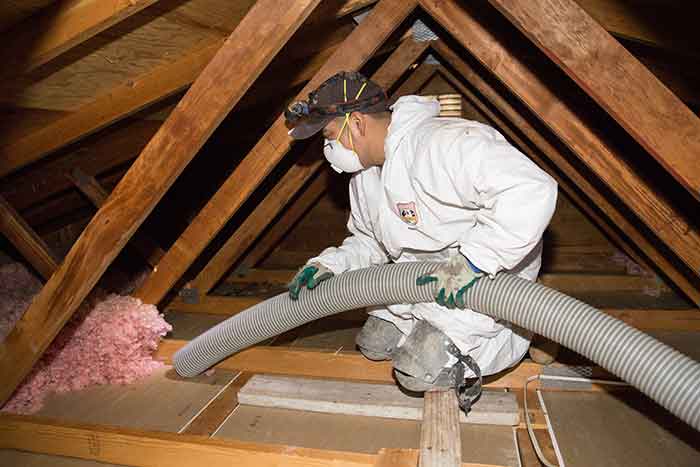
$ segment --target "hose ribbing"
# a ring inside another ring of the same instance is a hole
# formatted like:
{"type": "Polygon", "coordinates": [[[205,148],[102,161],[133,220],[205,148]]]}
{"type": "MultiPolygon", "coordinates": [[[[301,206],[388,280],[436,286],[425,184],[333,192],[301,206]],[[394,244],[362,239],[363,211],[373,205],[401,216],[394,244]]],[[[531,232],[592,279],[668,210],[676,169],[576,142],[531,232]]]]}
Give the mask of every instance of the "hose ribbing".
{"type": "MultiPolygon", "coordinates": [[[[700,383],[700,364],[648,335],[580,301],[555,290],[508,274],[498,274],[494,280],[482,279],[465,294],[466,307],[499,319],[504,319],[555,341],[577,352],[626,381],[696,429],[700,430],[700,397],[697,389],[700,383]]],[[[174,355],[174,367],[181,376],[195,376],[230,355],[261,341],[322,317],[362,307],[400,303],[417,303],[433,301],[436,284],[418,286],[414,283],[418,276],[434,270],[437,263],[404,263],[368,268],[345,273],[323,282],[313,292],[303,291],[297,301],[290,300],[287,294],[278,295],[222,322],[195,339],[174,355]]]]}

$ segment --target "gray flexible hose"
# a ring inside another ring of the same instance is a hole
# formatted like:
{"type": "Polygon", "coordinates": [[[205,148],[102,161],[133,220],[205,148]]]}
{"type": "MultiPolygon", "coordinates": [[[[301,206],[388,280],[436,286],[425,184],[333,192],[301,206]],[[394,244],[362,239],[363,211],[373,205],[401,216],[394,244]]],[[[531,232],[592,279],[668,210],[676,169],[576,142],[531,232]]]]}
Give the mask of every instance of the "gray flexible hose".
{"type": "MultiPolygon", "coordinates": [[[[632,385],[696,429],[700,431],[700,364],[648,335],[576,299],[537,283],[530,282],[513,275],[501,273],[494,279],[482,279],[464,295],[466,307],[496,318],[506,320],[560,343],[586,357],[632,385]]],[[[404,263],[374,267],[348,272],[323,282],[313,291],[303,291],[297,301],[290,300],[287,294],[278,295],[222,322],[195,339],[174,355],[174,366],[179,375],[187,377],[196,376],[221,360],[245,348],[316,319],[356,308],[399,303],[416,303],[433,301],[436,284],[415,285],[416,278],[435,269],[437,263],[404,263]]]]}

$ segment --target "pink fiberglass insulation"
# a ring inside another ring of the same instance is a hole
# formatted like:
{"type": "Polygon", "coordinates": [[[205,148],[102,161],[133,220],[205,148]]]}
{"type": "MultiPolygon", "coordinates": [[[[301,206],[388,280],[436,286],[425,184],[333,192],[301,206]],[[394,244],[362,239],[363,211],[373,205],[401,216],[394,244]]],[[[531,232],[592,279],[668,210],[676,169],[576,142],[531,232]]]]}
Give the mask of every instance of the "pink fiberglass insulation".
{"type": "MultiPolygon", "coordinates": [[[[39,361],[2,410],[17,413],[32,413],[40,409],[45,398],[52,392],[60,393],[102,384],[128,384],[148,375],[164,365],[151,357],[161,338],[172,329],[154,306],[145,304],[133,297],[101,293],[87,299],[57,336],[39,361]]],[[[41,283],[18,264],[0,266],[0,342],[6,336],[41,287],[41,283]]]]}

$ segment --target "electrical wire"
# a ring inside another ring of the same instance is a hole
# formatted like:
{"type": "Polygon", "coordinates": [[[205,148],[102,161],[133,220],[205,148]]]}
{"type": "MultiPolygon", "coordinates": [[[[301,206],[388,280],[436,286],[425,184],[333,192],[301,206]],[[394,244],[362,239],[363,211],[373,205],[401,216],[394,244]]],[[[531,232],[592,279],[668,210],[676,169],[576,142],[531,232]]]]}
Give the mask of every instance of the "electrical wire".
{"type": "Polygon", "coordinates": [[[525,420],[528,433],[536,454],[541,463],[548,467],[560,467],[556,464],[553,464],[546,459],[535,436],[528,410],[527,393],[527,387],[529,383],[535,380],[554,380],[572,382],[581,382],[602,385],[625,386],[631,386],[623,381],[615,381],[574,377],[546,375],[534,375],[527,378],[524,384],[524,398],[523,396],[524,406],[525,420]]]}

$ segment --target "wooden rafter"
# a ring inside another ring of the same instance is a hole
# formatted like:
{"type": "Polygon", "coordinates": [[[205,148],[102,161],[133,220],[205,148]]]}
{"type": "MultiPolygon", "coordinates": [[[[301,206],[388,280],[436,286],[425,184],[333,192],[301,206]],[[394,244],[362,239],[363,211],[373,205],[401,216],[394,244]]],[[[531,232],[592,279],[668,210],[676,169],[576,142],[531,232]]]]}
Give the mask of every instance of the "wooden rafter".
{"type": "Polygon", "coordinates": [[[473,16],[473,4],[459,6],[451,1],[438,2],[427,0],[421,0],[421,5],[522,101],[622,200],[631,208],[640,219],[686,263],[695,274],[700,274],[700,234],[685,220],[685,216],[662,197],[619,155],[617,150],[598,137],[586,121],[571,109],[553,92],[548,84],[522,61],[524,57],[515,56],[508,51],[494,34],[473,16]]]}
{"type": "Polygon", "coordinates": [[[461,92],[512,140],[516,141],[521,149],[542,166],[550,165],[538,154],[542,153],[564,173],[572,183],[556,175],[556,171],[549,169],[550,174],[556,177],[560,187],[571,197],[579,208],[583,211],[629,256],[639,264],[650,270],[648,262],[629,246],[629,242],[618,233],[618,228],[652,261],[696,304],[700,304],[700,290],[694,285],[650,242],[640,233],[633,223],[628,220],[614,203],[608,199],[569,162],[566,156],[553,145],[517,110],[488,81],[484,79],[442,41],[435,41],[432,48],[466,80],[509,121],[511,125],[519,129],[537,149],[536,151],[514,131],[497,115],[488,108],[481,99],[456,80],[451,80],[454,86],[458,86],[461,92]],[[578,194],[578,190],[583,191],[593,203],[613,222],[617,229],[613,228],[610,222],[604,219],[591,207],[591,203],[584,199],[578,194]]]}
{"type": "Polygon", "coordinates": [[[331,175],[329,174],[328,170],[321,171],[319,175],[315,178],[292,205],[284,211],[282,215],[278,220],[259,240],[251,251],[241,260],[241,265],[243,269],[248,269],[256,266],[258,262],[264,258],[282,239],[296,223],[319,199],[326,191],[329,184],[331,175]]]}
{"type": "MultiPolygon", "coordinates": [[[[85,196],[99,209],[107,200],[109,194],[96,179],[96,178],[87,174],[76,168],[66,175],[85,196]]],[[[132,240],[133,247],[146,261],[150,266],[156,266],[165,253],[155,242],[146,236],[137,234],[132,240]]]]}
{"type": "Polygon", "coordinates": [[[49,154],[67,145],[95,132],[148,106],[182,90],[193,82],[220,48],[224,38],[208,42],[175,62],[159,66],[141,76],[120,85],[62,118],[17,140],[6,142],[0,147],[0,178],[49,154]]]}
{"type": "MultiPolygon", "coordinates": [[[[241,225],[220,250],[190,284],[198,294],[207,294],[225,272],[234,264],[282,209],[294,195],[320,167],[323,160],[319,153],[321,149],[317,146],[310,146],[308,152],[313,163],[297,164],[292,167],[241,225]]],[[[412,39],[405,39],[372,77],[373,81],[385,89],[390,88],[427,48],[428,42],[417,42],[412,39]]]]}
{"type": "Polygon", "coordinates": [[[32,229],[9,203],[2,197],[0,197],[0,232],[8,238],[8,239],[31,265],[37,270],[45,280],[48,280],[57,268],[57,262],[53,255],[45,243],[32,229]]]}
{"type": "MultiPolygon", "coordinates": [[[[159,303],[171,288],[224,225],[287,152],[293,142],[284,123],[284,116],[280,115],[271,127],[239,165],[176,242],[140,289],[136,291],[136,296],[147,303],[159,303]]],[[[299,94],[299,98],[305,98],[309,92],[335,73],[341,70],[357,69],[366,62],[415,7],[415,1],[383,0],[374,8],[370,14],[348,37],[299,94]]]]}
{"type": "Polygon", "coordinates": [[[183,98],[86,228],[61,265],[34,300],[14,329],[0,347],[0,374],[3,384],[0,388],[0,404],[5,402],[89,292],[108,266],[218,125],[310,13],[320,0],[260,0],[251,9],[183,98]]]}
{"type": "Polygon", "coordinates": [[[0,50],[0,60],[5,68],[3,75],[26,72],[48,62],[61,54],[158,1],[159,0],[70,0],[55,3],[55,6],[50,6],[37,17],[33,16],[5,32],[0,42],[3,46],[0,50]]]}
{"type": "Polygon", "coordinates": [[[700,119],[689,109],[644,66],[616,40],[611,36],[573,0],[488,0],[498,9],[609,113],[678,181],[696,198],[700,201],[700,165],[697,158],[700,153],[700,119]]]}
{"type": "MultiPolygon", "coordinates": [[[[313,176],[321,165],[323,160],[318,154],[314,162],[306,165],[295,164],[266,196],[255,209],[242,223],[219,251],[190,284],[189,287],[195,290],[198,296],[206,294],[251,245],[268,224],[285,206],[301,186],[313,176]]],[[[308,150],[317,154],[320,149],[317,145],[308,150]]]]}

